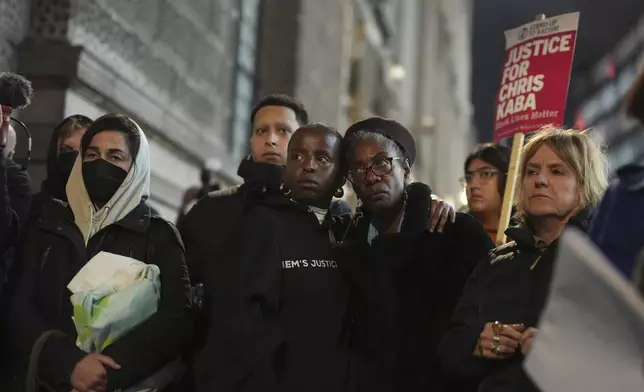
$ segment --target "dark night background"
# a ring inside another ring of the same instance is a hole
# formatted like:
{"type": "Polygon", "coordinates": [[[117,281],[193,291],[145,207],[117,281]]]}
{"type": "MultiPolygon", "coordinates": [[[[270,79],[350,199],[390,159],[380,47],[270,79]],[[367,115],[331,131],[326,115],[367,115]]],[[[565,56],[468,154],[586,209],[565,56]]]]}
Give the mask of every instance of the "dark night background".
{"type": "MultiPolygon", "coordinates": [[[[580,23],[571,81],[571,92],[575,90],[575,83],[608,52],[612,50],[621,38],[627,34],[644,12],[644,0],[475,0],[472,48],[473,61],[472,66],[472,99],[475,109],[474,119],[479,135],[479,141],[492,140],[492,131],[494,116],[494,104],[500,79],[504,50],[504,31],[532,21],[537,14],[544,13],[547,17],[570,12],[580,11],[580,23]]],[[[579,98],[573,93],[568,95],[566,125],[574,125],[573,113],[579,98]]]]}

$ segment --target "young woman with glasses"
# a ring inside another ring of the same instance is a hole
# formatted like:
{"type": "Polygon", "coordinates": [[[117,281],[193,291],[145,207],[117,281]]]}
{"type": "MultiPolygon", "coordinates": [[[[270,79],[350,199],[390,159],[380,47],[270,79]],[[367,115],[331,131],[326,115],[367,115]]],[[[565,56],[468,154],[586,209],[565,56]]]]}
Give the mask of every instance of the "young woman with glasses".
{"type": "Polygon", "coordinates": [[[399,122],[381,118],[371,118],[355,124],[347,130],[343,144],[344,157],[348,166],[347,176],[361,202],[361,206],[340,247],[339,265],[351,287],[352,340],[355,357],[358,390],[381,391],[428,391],[442,383],[433,368],[435,351],[462,290],[464,283],[474,266],[494,245],[477,220],[465,214],[457,214],[455,222],[448,222],[441,236],[427,230],[427,211],[430,199],[427,185],[408,186],[410,172],[416,153],[414,138],[399,122]]]}
{"type": "Polygon", "coordinates": [[[510,149],[493,143],[486,143],[478,146],[467,158],[464,165],[464,176],[460,181],[465,188],[468,203],[469,213],[479,220],[494,241],[496,237],[502,206],[503,197],[510,157],[510,149]]]}

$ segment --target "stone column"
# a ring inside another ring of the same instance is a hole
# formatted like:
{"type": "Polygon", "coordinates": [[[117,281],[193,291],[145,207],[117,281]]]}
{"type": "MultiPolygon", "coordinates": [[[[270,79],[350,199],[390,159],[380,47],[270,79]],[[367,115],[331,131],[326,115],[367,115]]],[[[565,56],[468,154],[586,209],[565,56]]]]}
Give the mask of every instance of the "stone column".
{"type": "Polygon", "coordinates": [[[33,144],[29,171],[35,191],[39,190],[40,182],[45,178],[47,149],[53,128],[63,119],[66,93],[70,85],[75,81],[81,48],[71,45],[67,38],[68,23],[71,15],[71,0],[31,0],[30,22],[26,38],[17,46],[17,72],[32,81],[35,94],[31,104],[19,114],[20,119],[26,124],[32,134],[33,144]]]}
{"type": "Polygon", "coordinates": [[[294,95],[296,90],[298,67],[297,61],[300,26],[299,21],[301,9],[301,0],[282,0],[278,1],[261,1],[258,42],[256,100],[271,93],[280,93],[294,95]]]}

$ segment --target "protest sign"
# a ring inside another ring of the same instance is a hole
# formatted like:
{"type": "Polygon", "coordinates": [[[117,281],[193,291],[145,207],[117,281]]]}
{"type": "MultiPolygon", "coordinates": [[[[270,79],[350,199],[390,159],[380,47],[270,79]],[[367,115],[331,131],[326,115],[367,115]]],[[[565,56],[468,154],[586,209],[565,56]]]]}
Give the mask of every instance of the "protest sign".
{"type": "Polygon", "coordinates": [[[635,289],[582,231],[568,228],[561,236],[559,248],[546,305],[541,318],[531,351],[524,363],[524,368],[542,392],[603,392],[607,391],[640,392],[644,390],[644,300],[635,289]]]}
{"type": "Polygon", "coordinates": [[[506,240],[505,231],[509,224],[514,197],[514,192],[519,173],[517,171],[521,165],[520,152],[523,146],[525,133],[533,132],[546,125],[562,125],[579,20],[579,12],[547,18],[542,13],[536,16],[535,21],[505,32],[506,44],[506,51],[495,113],[494,135],[497,142],[507,137],[514,136],[510,161],[496,241],[498,246],[504,244],[506,240]]]}
{"type": "Polygon", "coordinates": [[[505,32],[506,50],[500,86],[497,97],[495,116],[494,134],[497,141],[518,133],[528,133],[550,124],[561,125],[563,121],[576,40],[579,18],[579,13],[575,12],[535,21],[505,32]]]}

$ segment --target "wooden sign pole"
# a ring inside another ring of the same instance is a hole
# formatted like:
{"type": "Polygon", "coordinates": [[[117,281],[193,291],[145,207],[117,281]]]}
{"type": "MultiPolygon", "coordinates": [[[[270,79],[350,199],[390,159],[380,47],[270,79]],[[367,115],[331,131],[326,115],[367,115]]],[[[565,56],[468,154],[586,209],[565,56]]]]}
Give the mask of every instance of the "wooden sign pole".
{"type": "Polygon", "coordinates": [[[518,171],[521,165],[521,152],[525,137],[524,133],[518,133],[514,135],[509,166],[505,188],[502,208],[496,240],[497,245],[500,246],[506,242],[506,238],[505,231],[509,225],[513,204],[517,180],[520,175],[518,171]]]}
{"type": "MultiPolygon", "coordinates": [[[[505,232],[509,225],[513,207],[516,185],[518,179],[522,174],[517,172],[521,166],[521,151],[523,147],[525,136],[523,133],[514,134],[509,167],[504,193],[502,209],[497,232],[496,242],[498,246],[503,245],[506,241],[506,236],[505,232]]],[[[543,20],[546,18],[545,14],[540,14],[535,17],[535,21],[543,20]]]]}

